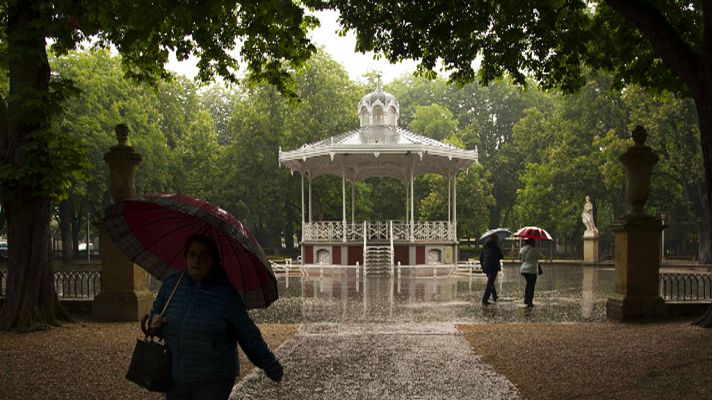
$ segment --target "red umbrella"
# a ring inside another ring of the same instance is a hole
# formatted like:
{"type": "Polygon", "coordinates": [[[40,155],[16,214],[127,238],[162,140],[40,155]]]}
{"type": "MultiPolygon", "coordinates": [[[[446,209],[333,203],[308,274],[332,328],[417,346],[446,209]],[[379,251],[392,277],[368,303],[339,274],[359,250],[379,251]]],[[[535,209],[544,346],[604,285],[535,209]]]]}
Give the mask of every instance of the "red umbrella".
{"type": "Polygon", "coordinates": [[[553,240],[552,236],[545,230],[541,228],[534,226],[521,227],[517,232],[513,234],[514,237],[531,238],[537,240],[553,240]]]}
{"type": "Polygon", "coordinates": [[[176,271],[185,269],[184,244],[189,236],[199,233],[212,237],[218,246],[222,265],[230,281],[239,292],[247,308],[265,308],[278,298],[277,281],[263,250],[252,234],[241,222],[224,210],[208,202],[184,195],[170,194],[154,194],[139,198],[122,201],[112,205],[106,210],[104,223],[112,239],[121,251],[156,278],[162,280],[176,271]]]}

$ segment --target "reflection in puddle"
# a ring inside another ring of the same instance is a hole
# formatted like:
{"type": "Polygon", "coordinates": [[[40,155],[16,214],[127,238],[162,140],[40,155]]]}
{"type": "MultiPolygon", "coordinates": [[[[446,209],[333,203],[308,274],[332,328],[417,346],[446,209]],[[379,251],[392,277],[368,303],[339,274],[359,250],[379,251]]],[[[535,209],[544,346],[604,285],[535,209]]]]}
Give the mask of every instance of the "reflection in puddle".
{"type": "Polygon", "coordinates": [[[532,321],[536,322],[597,321],[605,320],[605,302],[614,285],[614,271],[609,268],[583,267],[576,265],[551,265],[537,281],[533,310],[525,310],[523,303],[524,282],[517,266],[506,266],[498,277],[497,290],[500,295],[499,302],[483,308],[480,302],[486,279],[482,274],[455,274],[451,276],[411,275],[406,269],[401,275],[358,278],[354,270],[322,275],[318,273],[306,276],[278,274],[280,299],[266,310],[255,310],[251,312],[256,321],[293,323],[312,322],[397,321],[434,322],[503,322],[532,321]]]}

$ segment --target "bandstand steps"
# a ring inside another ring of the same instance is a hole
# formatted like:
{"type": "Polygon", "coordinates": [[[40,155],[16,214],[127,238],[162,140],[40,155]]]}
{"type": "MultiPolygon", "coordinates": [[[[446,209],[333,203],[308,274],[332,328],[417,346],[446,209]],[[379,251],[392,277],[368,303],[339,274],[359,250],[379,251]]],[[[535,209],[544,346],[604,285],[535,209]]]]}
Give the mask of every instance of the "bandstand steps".
{"type": "Polygon", "coordinates": [[[367,246],[365,255],[366,273],[368,275],[386,275],[390,273],[391,255],[391,251],[390,246],[367,246]]]}

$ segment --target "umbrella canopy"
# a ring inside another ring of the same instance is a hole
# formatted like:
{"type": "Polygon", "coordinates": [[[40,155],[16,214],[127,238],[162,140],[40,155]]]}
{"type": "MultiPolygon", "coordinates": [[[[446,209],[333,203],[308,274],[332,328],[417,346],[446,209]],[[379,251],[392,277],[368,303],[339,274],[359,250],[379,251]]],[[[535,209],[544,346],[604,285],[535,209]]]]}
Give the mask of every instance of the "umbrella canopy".
{"type": "Polygon", "coordinates": [[[478,243],[483,244],[490,240],[492,236],[497,236],[499,239],[501,241],[510,236],[511,232],[506,228],[496,228],[490,230],[486,232],[479,238],[478,243]]]}
{"type": "Polygon", "coordinates": [[[541,228],[534,226],[526,226],[528,227],[523,227],[513,234],[513,236],[518,237],[525,238],[529,238],[537,240],[553,240],[552,236],[545,230],[541,228]]]}
{"type": "Polygon", "coordinates": [[[247,308],[265,308],[278,298],[276,278],[263,250],[252,234],[241,222],[224,210],[208,202],[184,195],[168,194],[155,194],[116,203],[106,209],[104,223],[113,241],[122,252],[156,278],[162,280],[174,272],[185,269],[184,245],[187,238],[196,233],[204,234],[214,239],[219,249],[221,263],[230,281],[240,294],[247,308]]]}

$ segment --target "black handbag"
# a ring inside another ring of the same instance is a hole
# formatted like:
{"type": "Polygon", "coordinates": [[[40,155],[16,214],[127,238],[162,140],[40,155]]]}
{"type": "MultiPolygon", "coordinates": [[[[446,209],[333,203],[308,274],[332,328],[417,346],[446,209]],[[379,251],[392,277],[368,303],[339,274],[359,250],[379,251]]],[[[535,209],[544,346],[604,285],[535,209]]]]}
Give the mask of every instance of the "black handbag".
{"type": "Polygon", "coordinates": [[[542,275],[544,272],[541,266],[541,263],[538,263],[538,275],[542,275]]]}
{"type": "MultiPolygon", "coordinates": [[[[126,378],[150,391],[159,392],[165,392],[169,389],[171,382],[171,375],[170,371],[171,363],[171,354],[164,341],[155,338],[148,329],[147,322],[150,316],[145,314],[141,321],[141,329],[146,337],[139,338],[134,349],[129,367],[126,374],[126,378]]],[[[159,316],[163,316],[184,274],[181,274],[168,300],[159,316]]]]}

